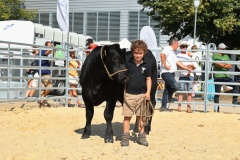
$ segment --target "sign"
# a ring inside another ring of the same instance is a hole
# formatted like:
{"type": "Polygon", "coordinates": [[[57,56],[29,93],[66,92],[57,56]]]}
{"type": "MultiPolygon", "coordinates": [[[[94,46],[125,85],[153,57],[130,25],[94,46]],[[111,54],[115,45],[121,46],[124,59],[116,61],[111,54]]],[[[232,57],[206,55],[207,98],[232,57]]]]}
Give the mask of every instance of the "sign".
{"type": "MultiPolygon", "coordinates": [[[[65,54],[63,50],[56,50],[54,57],[56,58],[63,59],[65,58],[65,54]]],[[[62,66],[64,66],[64,60],[55,60],[55,65],[62,66]]],[[[62,46],[61,45],[57,45],[56,48],[58,49],[62,49],[62,46]]]]}
{"type": "Polygon", "coordinates": [[[157,49],[157,42],[155,34],[153,30],[150,26],[145,26],[141,29],[140,34],[140,39],[143,40],[147,45],[149,50],[150,49],[157,49]]]}
{"type": "Polygon", "coordinates": [[[145,26],[141,29],[140,34],[140,39],[144,41],[147,44],[149,51],[150,49],[157,60],[159,59],[157,55],[157,43],[156,36],[153,30],[150,26],[145,26]]]}

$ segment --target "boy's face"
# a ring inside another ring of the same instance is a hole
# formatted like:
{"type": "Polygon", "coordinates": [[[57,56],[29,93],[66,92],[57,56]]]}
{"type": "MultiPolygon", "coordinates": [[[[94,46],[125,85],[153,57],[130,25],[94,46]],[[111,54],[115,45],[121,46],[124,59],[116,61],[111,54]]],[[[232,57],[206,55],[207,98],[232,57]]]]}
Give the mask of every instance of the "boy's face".
{"type": "Polygon", "coordinates": [[[143,49],[136,48],[135,50],[134,48],[133,54],[134,60],[137,61],[142,61],[144,54],[145,54],[143,49]]]}

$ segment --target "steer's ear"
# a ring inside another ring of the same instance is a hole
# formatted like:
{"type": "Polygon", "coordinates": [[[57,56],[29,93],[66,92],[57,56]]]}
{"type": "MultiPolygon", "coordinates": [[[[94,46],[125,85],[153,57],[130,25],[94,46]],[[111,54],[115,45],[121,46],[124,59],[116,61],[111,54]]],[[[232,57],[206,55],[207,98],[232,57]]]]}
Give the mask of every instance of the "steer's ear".
{"type": "Polygon", "coordinates": [[[124,62],[126,62],[126,56],[125,58],[126,49],[124,48],[122,49],[121,50],[121,54],[123,58],[124,62]]]}
{"type": "Polygon", "coordinates": [[[122,48],[124,49],[121,49],[122,54],[125,54],[126,52],[126,48],[122,48]]]}

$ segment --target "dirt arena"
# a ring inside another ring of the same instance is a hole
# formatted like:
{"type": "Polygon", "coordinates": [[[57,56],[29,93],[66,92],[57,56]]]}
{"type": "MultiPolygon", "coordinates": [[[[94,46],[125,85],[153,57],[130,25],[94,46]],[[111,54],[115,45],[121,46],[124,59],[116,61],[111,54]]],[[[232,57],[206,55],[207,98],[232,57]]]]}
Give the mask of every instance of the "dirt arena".
{"type": "MultiPolygon", "coordinates": [[[[0,159],[3,160],[106,160],[117,160],[132,159],[137,160],[141,159],[148,160],[197,160],[201,159],[208,160],[240,160],[240,107],[222,107],[221,113],[214,113],[211,107],[208,113],[203,113],[203,106],[197,106],[195,113],[177,112],[176,110],[177,104],[171,104],[170,108],[173,109],[173,112],[160,112],[156,109],[152,124],[152,130],[147,138],[150,145],[146,147],[138,145],[135,141],[135,134],[131,132],[132,135],[129,147],[120,147],[120,141],[122,130],[122,124],[121,107],[116,108],[113,122],[114,136],[115,142],[110,144],[104,144],[105,119],[103,118],[104,104],[96,107],[94,117],[92,121],[92,136],[88,139],[82,140],[81,137],[85,123],[85,109],[81,108],[71,108],[59,107],[43,108],[39,109],[36,102],[26,102],[24,107],[21,108],[23,101],[18,103],[0,104],[0,124],[1,128],[0,137],[0,159]]],[[[158,102],[157,107],[161,105],[158,102]]],[[[133,128],[133,119],[131,128],[133,128]]],[[[184,104],[182,109],[185,110],[184,104]]]]}

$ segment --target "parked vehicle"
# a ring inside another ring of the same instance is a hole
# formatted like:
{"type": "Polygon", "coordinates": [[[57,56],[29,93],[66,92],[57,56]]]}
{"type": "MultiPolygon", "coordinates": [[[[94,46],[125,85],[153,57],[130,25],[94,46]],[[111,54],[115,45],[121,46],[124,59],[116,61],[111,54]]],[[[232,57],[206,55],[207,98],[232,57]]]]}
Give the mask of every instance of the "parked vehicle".
{"type": "MultiPolygon", "coordinates": [[[[84,53],[85,41],[86,37],[84,35],[71,32],[63,32],[59,29],[46,26],[28,21],[13,20],[9,21],[0,21],[0,41],[22,43],[22,45],[10,45],[10,53],[17,54],[21,54],[21,56],[13,55],[17,59],[11,58],[10,63],[13,65],[20,65],[22,62],[24,65],[29,64],[29,60],[23,58],[22,55],[31,55],[32,47],[33,45],[37,45],[44,46],[46,41],[52,41],[55,47],[57,46],[66,50],[68,45],[65,44],[71,45],[77,52],[77,56],[82,64],[85,58],[84,53]]],[[[53,67],[60,67],[63,69],[52,69],[52,77],[65,77],[66,70],[63,64],[59,65],[59,61],[52,60],[51,63],[53,67]]],[[[0,64],[8,64],[8,43],[0,43],[0,53],[5,54],[0,56],[0,64]]],[[[54,87],[64,87],[66,83],[65,84],[65,80],[53,80],[54,87]]],[[[20,76],[25,73],[25,69],[20,69],[20,72],[16,68],[16,70],[11,71],[11,76],[20,76]]],[[[56,95],[64,95],[66,90],[62,89],[55,89],[54,91],[56,95]]],[[[7,71],[5,67],[0,67],[0,77],[4,75],[7,76],[7,71]]],[[[81,87],[79,83],[78,85],[79,89],[77,94],[81,94],[81,87]]],[[[67,56],[66,51],[64,51],[62,55],[67,56]]],[[[56,56],[55,52],[50,56],[56,56]]],[[[12,80],[20,81],[16,79],[12,80]]],[[[5,79],[0,79],[3,81],[5,79]]],[[[81,67],[79,71],[80,73],[81,67]]]]}

